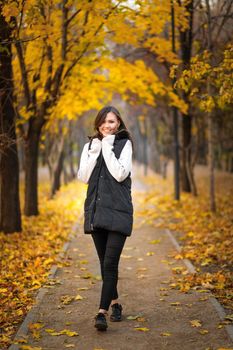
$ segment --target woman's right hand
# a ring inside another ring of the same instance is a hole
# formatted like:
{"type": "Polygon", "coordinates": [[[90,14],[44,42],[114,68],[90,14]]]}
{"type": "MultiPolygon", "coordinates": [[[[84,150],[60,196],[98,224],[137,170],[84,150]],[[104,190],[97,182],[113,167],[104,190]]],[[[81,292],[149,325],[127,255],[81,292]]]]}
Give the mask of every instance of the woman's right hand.
{"type": "Polygon", "coordinates": [[[99,138],[94,138],[92,141],[90,150],[89,151],[89,152],[94,153],[96,153],[100,151],[102,147],[102,143],[101,140],[97,139],[99,138]]]}

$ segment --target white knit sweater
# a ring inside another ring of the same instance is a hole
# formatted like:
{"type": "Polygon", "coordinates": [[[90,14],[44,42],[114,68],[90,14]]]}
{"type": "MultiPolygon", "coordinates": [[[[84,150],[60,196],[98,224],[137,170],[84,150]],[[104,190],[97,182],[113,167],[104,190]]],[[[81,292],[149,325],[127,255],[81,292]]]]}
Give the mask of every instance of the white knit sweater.
{"type": "Polygon", "coordinates": [[[88,150],[89,142],[85,144],[81,155],[79,169],[77,174],[77,178],[84,183],[88,183],[89,179],[96,164],[99,155],[101,150],[107,167],[110,173],[118,182],[122,182],[127,177],[129,173],[132,169],[132,144],[130,140],[127,141],[121,152],[119,159],[117,159],[113,151],[113,144],[115,139],[115,135],[106,135],[102,140],[102,141],[97,138],[93,138],[92,144],[90,150],[88,150]]]}

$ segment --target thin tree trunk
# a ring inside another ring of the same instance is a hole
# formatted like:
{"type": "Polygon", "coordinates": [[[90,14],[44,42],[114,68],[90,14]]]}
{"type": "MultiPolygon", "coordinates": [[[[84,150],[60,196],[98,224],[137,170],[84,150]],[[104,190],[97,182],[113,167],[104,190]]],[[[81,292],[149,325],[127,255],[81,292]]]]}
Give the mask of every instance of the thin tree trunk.
{"type": "Polygon", "coordinates": [[[11,34],[10,24],[6,22],[4,17],[1,15],[2,5],[0,5],[0,34],[1,44],[0,65],[1,69],[0,82],[0,211],[0,230],[6,233],[19,232],[21,231],[21,219],[19,193],[19,166],[16,139],[15,124],[15,112],[13,104],[13,78],[12,65],[11,34]]]}
{"type": "Polygon", "coordinates": [[[74,163],[73,160],[73,145],[74,145],[73,141],[70,141],[68,144],[68,159],[70,171],[70,179],[74,179],[75,177],[74,163]]]}
{"type": "Polygon", "coordinates": [[[31,122],[28,134],[28,138],[25,142],[25,203],[24,212],[26,216],[39,215],[38,204],[38,164],[39,144],[41,129],[43,124],[38,122],[39,117],[34,118],[36,119],[29,121],[31,122]]]}
{"type": "Polygon", "coordinates": [[[63,148],[61,152],[60,152],[57,164],[53,177],[52,189],[51,193],[51,197],[53,197],[56,192],[60,189],[61,181],[61,175],[63,168],[64,155],[64,151],[63,148]]]}
{"type": "MultiPolygon", "coordinates": [[[[181,175],[182,190],[186,192],[191,192],[191,187],[190,178],[187,169],[190,169],[191,165],[191,153],[192,131],[192,117],[191,113],[190,102],[188,98],[188,94],[183,93],[183,97],[187,105],[189,106],[187,115],[182,115],[182,157],[181,155],[182,161],[182,177],[181,175]]],[[[193,27],[193,0],[188,2],[185,6],[188,14],[189,14],[189,27],[184,31],[180,31],[180,41],[182,64],[182,71],[189,68],[192,50],[192,45],[193,37],[192,33],[193,27]]]]}
{"type": "MultiPolygon", "coordinates": [[[[215,189],[215,182],[214,161],[214,153],[213,144],[214,140],[213,131],[213,116],[212,112],[208,112],[208,156],[209,178],[209,187],[210,203],[210,207],[211,211],[215,212],[216,210],[215,189]]],[[[211,27],[211,12],[210,7],[209,0],[205,0],[206,4],[207,18],[207,23],[208,45],[208,49],[212,55],[212,48],[211,27]]],[[[213,96],[212,92],[212,88],[211,83],[209,78],[207,81],[207,91],[209,96],[213,96]]]]}

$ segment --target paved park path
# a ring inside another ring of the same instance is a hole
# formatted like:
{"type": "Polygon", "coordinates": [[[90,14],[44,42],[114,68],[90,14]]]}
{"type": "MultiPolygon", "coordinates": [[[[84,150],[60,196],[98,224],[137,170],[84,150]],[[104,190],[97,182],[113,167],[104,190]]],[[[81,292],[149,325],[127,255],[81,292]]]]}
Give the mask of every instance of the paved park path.
{"type": "MultiPolygon", "coordinates": [[[[172,268],[178,266],[186,267],[183,261],[175,260],[171,255],[176,250],[166,231],[147,226],[140,226],[140,220],[136,219],[132,236],[127,239],[120,263],[119,270],[119,282],[118,287],[123,308],[124,318],[122,322],[116,323],[108,322],[109,326],[107,332],[98,332],[94,327],[94,317],[98,309],[101,286],[99,264],[92,240],[90,235],[83,235],[82,226],[77,228],[71,240],[63,259],[66,265],[57,269],[55,277],[51,282],[46,291],[31,315],[31,323],[40,323],[43,327],[33,336],[30,330],[27,335],[27,344],[33,347],[52,350],[68,349],[83,350],[166,350],[215,350],[223,348],[233,348],[231,340],[224,327],[218,328],[220,321],[219,315],[210,300],[209,294],[192,291],[186,294],[168,287],[172,280],[172,268]],[[59,332],[65,329],[79,334],[72,337],[66,334],[60,335],[51,335],[46,329],[54,329],[50,332],[59,332]],[[193,327],[190,321],[197,325],[195,320],[200,320],[201,327],[193,327]],[[150,244],[151,240],[159,240],[159,244],[150,244]],[[78,298],[72,301],[72,297],[78,298]]],[[[136,206],[137,198],[146,187],[135,178],[134,185],[133,200],[136,206]]],[[[10,349],[18,349],[16,345],[10,349]]]]}

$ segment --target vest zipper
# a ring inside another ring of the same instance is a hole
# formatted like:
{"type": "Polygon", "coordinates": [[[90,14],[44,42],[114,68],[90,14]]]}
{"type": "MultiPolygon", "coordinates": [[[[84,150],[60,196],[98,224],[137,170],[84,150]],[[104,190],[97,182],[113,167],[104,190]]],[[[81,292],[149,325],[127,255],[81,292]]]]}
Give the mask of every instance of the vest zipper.
{"type": "Polygon", "coordinates": [[[99,177],[101,170],[103,158],[102,154],[102,150],[101,149],[100,162],[100,166],[98,174],[98,178],[96,191],[94,205],[92,214],[91,219],[90,225],[91,227],[91,231],[94,231],[93,224],[94,217],[96,205],[96,202],[98,191],[99,177]]]}

